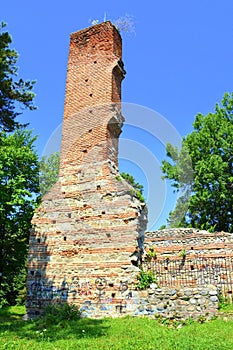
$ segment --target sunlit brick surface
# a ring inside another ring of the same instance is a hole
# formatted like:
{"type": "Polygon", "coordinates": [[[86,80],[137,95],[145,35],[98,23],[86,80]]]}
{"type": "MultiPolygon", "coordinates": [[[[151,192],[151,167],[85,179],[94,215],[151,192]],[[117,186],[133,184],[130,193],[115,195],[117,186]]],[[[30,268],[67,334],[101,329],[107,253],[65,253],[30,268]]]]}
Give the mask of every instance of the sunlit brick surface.
{"type": "Polygon", "coordinates": [[[38,314],[50,302],[65,301],[77,304],[84,311],[89,308],[88,316],[97,317],[105,308],[117,313],[125,298],[122,291],[133,286],[138,269],[135,265],[140,259],[140,252],[147,221],[147,207],[134,197],[132,187],[124,180],[119,177],[118,166],[118,140],[124,119],[121,113],[121,82],[125,73],[121,57],[121,38],[115,27],[109,22],[103,23],[71,34],[67,75],[59,181],[54,186],[44,197],[32,220],[33,227],[30,237],[27,285],[27,312],[30,318],[38,314]]]}

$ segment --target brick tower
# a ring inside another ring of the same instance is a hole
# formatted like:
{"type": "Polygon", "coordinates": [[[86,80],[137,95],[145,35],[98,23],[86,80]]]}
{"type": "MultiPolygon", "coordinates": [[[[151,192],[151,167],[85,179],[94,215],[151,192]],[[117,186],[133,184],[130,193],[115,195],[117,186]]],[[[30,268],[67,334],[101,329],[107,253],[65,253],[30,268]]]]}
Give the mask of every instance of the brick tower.
{"type": "Polygon", "coordinates": [[[125,74],[122,59],[122,46],[120,34],[114,26],[108,21],[71,34],[67,75],[59,180],[49,192],[44,196],[41,204],[34,214],[30,239],[27,284],[27,313],[30,318],[40,314],[42,309],[51,302],[65,301],[79,305],[83,315],[95,317],[117,313],[125,308],[134,287],[135,276],[138,270],[136,266],[139,259],[147,220],[147,208],[134,196],[134,190],[118,173],[118,140],[124,119],[121,113],[121,82],[125,74]]]}

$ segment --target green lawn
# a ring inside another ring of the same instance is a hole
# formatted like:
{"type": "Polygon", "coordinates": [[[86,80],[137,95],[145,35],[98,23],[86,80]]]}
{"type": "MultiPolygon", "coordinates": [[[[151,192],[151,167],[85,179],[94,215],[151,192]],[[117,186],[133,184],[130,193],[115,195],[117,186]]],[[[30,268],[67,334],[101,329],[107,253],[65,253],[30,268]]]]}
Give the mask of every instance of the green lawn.
{"type": "Polygon", "coordinates": [[[11,307],[0,309],[0,349],[41,350],[51,349],[66,350],[78,349],[93,350],[111,349],[138,350],[171,350],[175,349],[184,350],[233,350],[233,321],[226,321],[218,319],[208,322],[202,324],[195,322],[186,325],[179,329],[170,327],[163,325],[156,320],[145,318],[133,318],[129,317],[114,319],[107,318],[99,320],[87,319],[82,319],[75,321],[67,321],[57,324],[45,325],[41,322],[29,321],[26,322],[21,319],[25,311],[24,307],[11,307]]]}

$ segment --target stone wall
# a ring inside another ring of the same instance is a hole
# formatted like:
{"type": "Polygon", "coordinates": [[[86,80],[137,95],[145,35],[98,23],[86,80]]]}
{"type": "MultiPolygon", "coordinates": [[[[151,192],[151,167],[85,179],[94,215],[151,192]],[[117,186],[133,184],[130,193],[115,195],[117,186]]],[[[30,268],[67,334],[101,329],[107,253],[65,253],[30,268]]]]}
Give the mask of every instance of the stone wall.
{"type": "Polygon", "coordinates": [[[172,229],[159,230],[154,232],[147,232],[145,235],[144,248],[145,246],[144,259],[144,269],[154,271],[161,286],[191,286],[195,287],[204,285],[213,284],[227,296],[231,298],[233,290],[233,235],[225,232],[217,232],[211,233],[207,231],[190,228],[178,228],[172,229]],[[148,259],[147,254],[152,250],[156,255],[155,259],[148,259]]]}
{"type": "Polygon", "coordinates": [[[183,288],[159,288],[156,284],[152,284],[150,288],[144,291],[138,291],[132,290],[125,285],[123,285],[118,297],[118,304],[115,305],[111,304],[109,299],[104,297],[104,288],[102,291],[102,295],[99,300],[99,302],[94,303],[87,300],[87,301],[82,304],[80,308],[83,317],[106,317],[104,316],[116,317],[128,315],[135,316],[143,316],[156,317],[160,316],[164,318],[179,319],[184,320],[190,318],[197,319],[201,316],[209,319],[218,313],[218,293],[216,287],[212,285],[204,286],[196,288],[191,288],[187,287],[183,288]]]}
{"type": "MultiPolygon", "coordinates": [[[[104,260],[102,255],[98,254],[98,260],[93,250],[92,255],[93,262],[97,265],[91,265],[91,257],[83,255],[83,273],[79,269],[79,275],[73,276],[74,268],[71,264],[78,261],[73,250],[65,253],[60,246],[66,271],[62,271],[65,276],[58,286],[52,279],[46,284],[42,276],[37,274],[28,299],[37,303],[41,303],[61,301],[76,302],[79,306],[83,317],[92,317],[97,318],[109,316],[116,317],[127,315],[171,318],[176,319],[185,319],[192,318],[197,319],[201,316],[209,319],[218,313],[218,295],[220,291],[220,287],[224,285],[224,279],[219,283],[213,278],[217,265],[208,265],[208,269],[204,271],[206,280],[193,280],[194,273],[201,273],[201,267],[196,270],[190,269],[190,265],[180,256],[176,267],[177,258],[181,248],[186,250],[189,246],[184,243],[196,244],[196,247],[205,246],[205,237],[212,242],[224,238],[224,233],[211,234],[205,231],[197,232],[193,229],[172,229],[164,231],[157,231],[153,233],[146,233],[143,267],[144,271],[153,269],[158,280],[157,284],[152,283],[147,290],[136,290],[136,276],[141,270],[133,264],[129,265],[119,264],[119,268],[124,274],[118,283],[108,275],[109,270],[114,271],[114,265],[109,265],[108,260],[104,260]],[[155,247],[158,242],[157,254],[155,261],[146,262],[146,253],[151,247],[155,247]],[[165,248],[163,243],[171,239],[172,244],[166,244],[169,249],[165,248]],[[176,237],[182,237],[182,246],[176,237]],[[175,268],[169,276],[170,269],[175,266],[175,268]],[[192,240],[188,240],[188,235],[192,235],[192,240]],[[214,284],[208,283],[211,277],[214,284]],[[169,263],[166,255],[169,251],[169,263]],[[162,269],[157,268],[162,263],[162,269]],[[158,249],[161,244],[162,250],[158,249]]],[[[220,273],[222,276],[232,274],[232,266],[222,265],[220,273]]],[[[121,251],[116,248],[115,263],[121,261],[121,251]]],[[[61,267],[53,251],[53,258],[59,272],[61,267]]],[[[214,256],[207,259],[221,259],[223,258],[214,256]]],[[[225,238],[229,240],[231,235],[226,233],[225,238]]],[[[77,267],[77,272],[80,267],[80,262],[77,267]]],[[[121,246],[115,241],[115,245],[121,246]]],[[[204,254],[201,258],[206,259],[204,254]]]]}
{"type": "Polygon", "coordinates": [[[157,257],[169,256],[172,259],[176,259],[184,248],[187,257],[199,256],[214,257],[224,256],[233,257],[233,235],[225,232],[215,232],[211,233],[207,231],[191,228],[176,228],[172,229],[159,230],[152,232],[146,232],[145,237],[144,245],[146,252],[150,247],[154,247],[157,253],[157,257]]]}
{"type": "MultiPolygon", "coordinates": [[[[144,310],[148,310],[151,315],[160,316],[168,318],[185,319],[192,318],[197,319],[201,316],[208,318],[208,319],[212,317],[217,314],[218,306],[218,292],[215,286],[209,285],[201,287],[193,288],[188,287],[180,288],[154,288],[147,291],[147,297],[146,299],[148,305],[144,307],[144,310]]],[[[138,313],[140,315],[140,307],[138,313]]],[[[143,307],[141,311],[143,314],[143,307]]]]}

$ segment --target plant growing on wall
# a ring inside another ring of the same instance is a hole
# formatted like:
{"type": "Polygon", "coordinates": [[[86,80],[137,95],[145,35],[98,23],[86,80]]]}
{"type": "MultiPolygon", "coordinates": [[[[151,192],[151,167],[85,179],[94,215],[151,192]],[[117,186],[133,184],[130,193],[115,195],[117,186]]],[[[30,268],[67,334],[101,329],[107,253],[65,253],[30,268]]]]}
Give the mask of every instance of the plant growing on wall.
{"type": "Polygon", "coordinates": [[[164,255],[165,261],[168,263],[170,260],[170,255],[164,255]]]}
{"type": "Polygon", "coordinates": [[[179,256],[183,259],[185,259],[186,255],[186,250],[184,249],[182,249],[179,254],[179,256]]]}
{"type": "Polygon", "coordinates": [[[148,252],[146,253],[145,257],[145,261],[147,262],[151,262],[152,260],[156,260],[157,256],[157,254],[154,248],[155,247],[150,247],[148,252]]]}
{"type": "MultiPolygon", "coordinates": [[[[112,21],[113,24],[120,33],[133,34],[131,33],[135,34],[135,29],[133,16],[129,15],[130,14],[125,14],[125,15],[120,17],[117,19],[112,21]]],[[[90,19],[91,25],[95,25],[101,23],[102,21],[98,19],[93,19],[95,20],[90,19]]],[[[108,21],[106,12],[104,15],[103,22],[108,21]]]]}
{"type": "Polygon", "coordinates": [[[143,290],[149,288],[152,283],[157,283],[157,280],[155,275],[153,271],[151,270],[150,270],[147,272],[142,269],[141,269],[138,275],[137,276],[137,282],[135,285],[136,289],[143,290]]]}
{"type": "Polygon", "coordinates": [[[127,14],[124,16],[122,16],[113,22],[114,26],[116,27],[119,32],[124,33],[134,33],[135,35],[135,30],[133,17],[127,14]]]}

